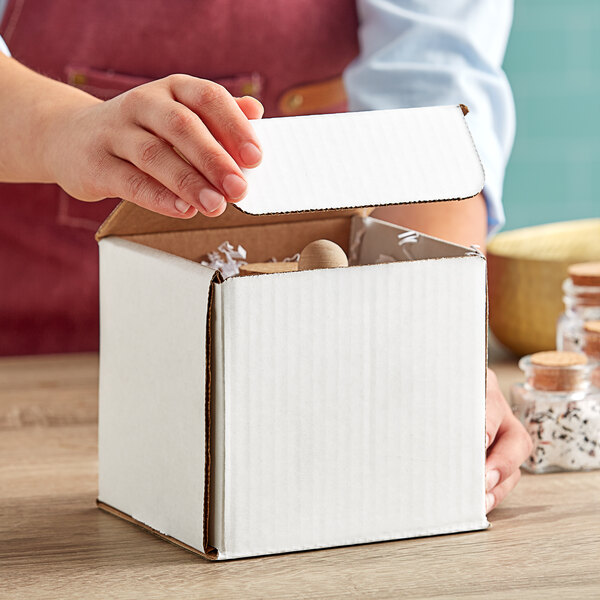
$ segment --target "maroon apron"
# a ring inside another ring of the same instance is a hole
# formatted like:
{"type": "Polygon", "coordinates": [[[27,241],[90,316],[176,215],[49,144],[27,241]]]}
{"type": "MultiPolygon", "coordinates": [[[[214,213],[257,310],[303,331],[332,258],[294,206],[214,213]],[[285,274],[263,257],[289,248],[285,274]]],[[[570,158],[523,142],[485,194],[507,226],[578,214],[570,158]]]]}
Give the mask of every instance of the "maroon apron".
{"type": "MultiPolygon", "coordinates": [[[[9,0],[0,30],[14,57],[34,70],[79,87],[105,100],[139,84],[178,72],[218,81],[236,96],[253,95],[264,103],[266,116],[307,112],[336,112],[344,109],[343,99],[319,104],[319,81],[326,91],[358,52],[355,0],[180,0],[173,2],[154,0],[9,0]],[[300,85],[316,83],[317,89],[302,111],[303,94],[293,92],[300,85]]],[[[98,344],[98,259],[94,232],[117,202],[113,200],[86,204],[70,197],[56,185],[0,184],[0,355],[97,350],[98,344]]]]}

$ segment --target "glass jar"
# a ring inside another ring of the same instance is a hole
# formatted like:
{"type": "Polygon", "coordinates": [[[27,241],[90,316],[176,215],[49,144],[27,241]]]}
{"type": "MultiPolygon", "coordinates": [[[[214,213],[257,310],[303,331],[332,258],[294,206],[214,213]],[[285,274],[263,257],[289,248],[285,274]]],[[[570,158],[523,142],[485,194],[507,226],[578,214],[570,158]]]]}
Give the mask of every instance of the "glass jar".
{"type": "Polygon", "coordinates": [[[595,387],[600,388],[600,320],[594,321],[585,321],[583,328],[583,339],[582,348],[588,358],[598,365],[591,373],[591,382],[595,387]]]}
{"type": "Polygon", "coordinates": [[[511,390],[513,410],[530,435],[533,443],[533,451],[522,466],[531,473],[600,469],[600,390],[591,384],[590,377],[597,365],[591,361],[582,353],[553,351],[539,353],[520,359],[519,366],[525,373],[526,383],[514,385],[511,390]]]}
{"type": "Polygon", "coordinates": [[[600,263],[578,263],[570,266],[568,270],[569,278],[564,281],[563,286],[565,310],[559,318],[557,325],[557,340],[556,345],[558,350],[573,351],[583,351],[583,331],[585,322],[589,321],[600,320],[600,263]]]}

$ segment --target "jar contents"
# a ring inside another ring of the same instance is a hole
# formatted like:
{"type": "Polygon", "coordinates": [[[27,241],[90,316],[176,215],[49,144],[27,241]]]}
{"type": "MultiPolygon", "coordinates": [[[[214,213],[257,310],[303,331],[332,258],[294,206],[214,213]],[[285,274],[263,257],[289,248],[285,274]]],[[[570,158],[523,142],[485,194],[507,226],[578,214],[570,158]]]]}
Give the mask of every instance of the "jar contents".
{"type": "Polygon", "coordinates": [[[557,326],[557,346],[558,350],[579,351],[583,350],[583,330],[585,322],[600,319],[600,262],[572,264],[568,270],[569,277],[563,284],[565,311],[559,318],[557,326]]]}
{"type": "Polygon", "coordinates": [[[511,392],[514,413],[521,421],[530,435],[533,443],[532,453],[522,467],[533,473],[600,469],[600,390],[591,385],[590,378],[597,365],[589,360],[585,354],[577,352],[553,351],[534,354],[521,359],[519,365],[526,375],[526,383],[513,385],[511,392]]]}

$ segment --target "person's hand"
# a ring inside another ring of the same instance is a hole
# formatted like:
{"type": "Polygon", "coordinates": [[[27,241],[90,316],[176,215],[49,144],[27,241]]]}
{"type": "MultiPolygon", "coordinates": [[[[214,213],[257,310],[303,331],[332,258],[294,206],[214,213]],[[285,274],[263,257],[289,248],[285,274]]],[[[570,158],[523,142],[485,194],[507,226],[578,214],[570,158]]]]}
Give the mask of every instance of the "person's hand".
{"type": "Polygon", "coordinates": [[[500,389],[495,373],[488,368],[486,403],[486,445],[487,449],[486,470],[486,512],[491,512],[517,484],[521,476],[520,467],[532,450],[532,442],[528,433],[512,412],[500,389]]]}
{"type": "Polygon", "coordinates": [[[95,201],[110,197],[119,197],[161,214],[173,217],[190,218],[199,211],[207,216],[218,216],[225,210],[227,201],[238,201],[245,195],[247,185],[240,167],[253,167],[260,163],[262,155],[259,143],[249,120],[262,117],[264,107],[251,97],[234,98],[221,86],[212,82],[184,75],[173,75],[133,89],[104,103],[90,96],[77,96],[76,105],[70,104],[56,112],[45,133],[48,149],[45,160],[52,179],[73,197],[86,201],[95,201]]]}

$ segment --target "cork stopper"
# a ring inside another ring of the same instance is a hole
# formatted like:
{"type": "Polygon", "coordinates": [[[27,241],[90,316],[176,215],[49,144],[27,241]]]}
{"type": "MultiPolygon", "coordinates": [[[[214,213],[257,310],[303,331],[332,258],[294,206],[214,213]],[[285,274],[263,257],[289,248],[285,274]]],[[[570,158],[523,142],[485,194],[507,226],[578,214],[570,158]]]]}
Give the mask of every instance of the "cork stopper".
{"type": "Polygon", "coordinates": [[[585,385],[587,358],[583,353],[559,351],[546,351],[537,353],[525,358],[525,370],[528,376],[528,381],[533,388],[543,391],[571,391],[580,389],[585,385]]]}
{"type": "Polygon", "coordinates": [[[587,321],[584,325],[584,350],[587,356],[600,360],[600,319],[595,321],[587,321]]]}
{"type": "Polygon", "coordinates": [[[600,320],[597,320],[593,321],[587,321],[584,326],[584,330],[587,332],[593,333],[600,334],[600,320]]]}
{"type": "Polygon", "coordinates": [[[273,262],[251,263],[239,267],[240,275],[253,275],[273,273],[293,272],[298,270],[298,263],[293,261],[289,261],[285,262],[273,262]]]}
{"type": "Polygon", "coordinates": [[[345,253],[341,247],[335,243],[329,240],[321,239],[310,243],[302,250],[298,265],[298,270],[306,270],[327,268],[348,267],[348,259],[345,253]]]}
{"type": "Polygon", "coordinates": [[[600,262],[589,262],[587,263],[579,263],[571,265],[568,269],[568,274],[574,285],[581,286],[600,286],[600,262]]]}

